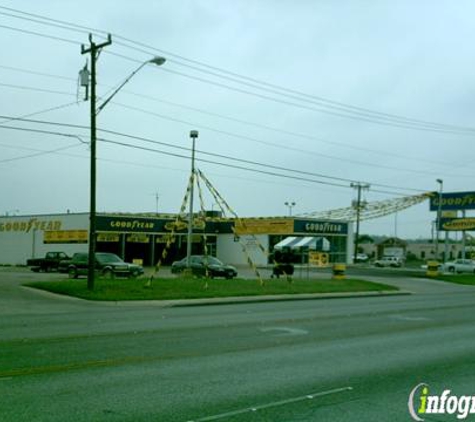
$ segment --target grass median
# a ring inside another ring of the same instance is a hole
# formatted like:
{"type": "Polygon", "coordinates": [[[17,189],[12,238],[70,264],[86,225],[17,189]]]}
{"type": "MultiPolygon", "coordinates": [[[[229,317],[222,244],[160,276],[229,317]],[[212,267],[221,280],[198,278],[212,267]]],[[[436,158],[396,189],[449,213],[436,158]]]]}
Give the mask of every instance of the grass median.
{"type": "Polygon", "coordinates": [[[290,283],[283,279],[267,279],[262,287],[258,280],[243,279],[224,280],[220,279],[171,278],[155,279],[151,286],[147,286],[147,278],[134,279],[96,280],[94,291],[87,290],[87,280],[70,280],[46,282],[36,282],[25,284],[27,286],[55,293],[91,300],[110,301],[145,300],[169,300],[207,298],[222,298],[240,296],[254,296],[288,294],[362,292],[395,291],[399,289],[392,286],[355,279],[332,280],[310,279],[303,280],[295,279],[290,283]]]}
{"type": "Polygon", "coordinates": [[[459,284],[468,285],[475,285],[475,274],[441,274],[436,277],[437,281],[438,280],[459,284]]]}

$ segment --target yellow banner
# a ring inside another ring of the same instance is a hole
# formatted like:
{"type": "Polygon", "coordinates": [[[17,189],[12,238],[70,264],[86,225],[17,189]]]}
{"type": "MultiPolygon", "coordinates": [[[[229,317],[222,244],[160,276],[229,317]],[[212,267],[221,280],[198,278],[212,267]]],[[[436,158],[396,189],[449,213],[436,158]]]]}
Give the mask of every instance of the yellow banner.
{"type": "Polygon", "coordinates": [[[54,243],[58,244],[63,243],[88,243],[88,230],[56,230],[54,231],[44,231],[44,238],[43,243],[54,243]]]}
{"type": "Polygon", "coordinates": [[[117,233],[99,233],[97,236],[97,241],[100,242],[119,242],[120,238],[120,235],[117,233]]]}
{"type": "Polygon", "coordinates": [[[237,235],[248,234],[292,234],[294,230],[294,222],[290,219],[273,219],[265,218],[261,219],[251,218],[243,218],[235,221],[235,231],[237,235]]]}
{"type": "Polygon", "coordinates": [[[149,237],[148,235],[136,234],[131,234],[126,237],[127,242],[134,243],[149,243],[149,237]]]}

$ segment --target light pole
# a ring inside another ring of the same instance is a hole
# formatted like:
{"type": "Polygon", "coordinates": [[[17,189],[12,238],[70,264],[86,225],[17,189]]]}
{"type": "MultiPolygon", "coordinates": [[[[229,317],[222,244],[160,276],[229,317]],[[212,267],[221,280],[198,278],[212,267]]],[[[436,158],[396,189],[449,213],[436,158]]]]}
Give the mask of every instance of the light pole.
{"type": "Polygon", "coordinates": [[[439,252],[439,236],[440,224],[442,205],[443,180],[441,179],[436,179],[437,183],[439,184],[438,201],[437,215],[436,222],[436,230],[435,251],[435,259],[438,260],[439,252]]]}
{"type": "Polygon", "coordinates": [[[292,208],[297,204],[294,202],[287,202],[283,203],[289,208],[289,217],[293,216],[292,215],[292,208]]]}
{"type": "Polygon", "coordinates": [[[101,105],[97,106],[96,83],[96,63],[101,49],[112,43],[110,34],[107,41],[100,44],[93,43],[92,34],[89,34],[90,47],[81,46],[81,53],[84,54],[90,53],[91,61],[91,69],[90,82],[91,86],[90,107],[90,147],[91,151],[90,164],[90,223],[89,236],[88,259],[88,273],[87,286],[89,290],[94,290],[95,255],[96,247],[96,146],[97,136],[96,119],[97,115],[110,101],[129,80],[143,67],[148,63],[159,65],[163,64],[167,60],[162,57],[155,57],[143,63],[122,82],[101,105]]]}
{"type": "Polygon", "coordinates": [[[192,238],[193,212],[194,188],[195,168],[194,164],[195,158],[195,142],[199,134],[197,130],[191,130],[190,133],[190,138],[192,138],[192,145],[191,168],[191,176],[190,199],[189,210],[188,223],[187,246],[187,250],[186,263],[187,269],[190,270],[191,266],[191,260],[192,238]]]}

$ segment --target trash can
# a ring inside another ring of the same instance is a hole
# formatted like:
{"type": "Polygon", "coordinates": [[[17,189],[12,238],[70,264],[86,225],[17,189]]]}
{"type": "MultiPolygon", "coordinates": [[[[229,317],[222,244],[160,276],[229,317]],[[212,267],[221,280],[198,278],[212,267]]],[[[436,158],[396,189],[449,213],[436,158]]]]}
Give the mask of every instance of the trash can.
{"type": "Polygon", "coordinates": [[[346,272],[346,264],[342,263],[335,263],[333,266],[333,274],[332,278],[335,279],[345,279],[346,277],[345,270],[346,272]]]}
{"type": "Polygon", "coordinates": [[[439,262],[437,261],[428,261],[427,264],[427,269],[426,276],[431,277],[437,277],[439,274],[439,262]]]}

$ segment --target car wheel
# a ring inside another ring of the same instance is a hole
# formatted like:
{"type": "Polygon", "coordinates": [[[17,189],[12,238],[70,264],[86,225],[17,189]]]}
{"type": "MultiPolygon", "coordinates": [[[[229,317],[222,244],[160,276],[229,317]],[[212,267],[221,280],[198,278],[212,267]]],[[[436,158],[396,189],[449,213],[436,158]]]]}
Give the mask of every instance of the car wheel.
{"type": "Polygon", "coordinates": [[[453,267],[449,267],[448,270],[450,273],[454,273],[455,272],[455,268],[453,267]]]}
{"type": "Polygon", "coordinates": [[[103,278],[107,279],[109,280],[114,278],[114,274],[112,270],[110,269],[105,269],[102,273],[103,278]]]}
{"type": "Polygon", "coordinates": [[[68,273],[69,278],[72,279],[77,279],[78,277],[77,269],[75,268],[69,268],[68,273]]]}

